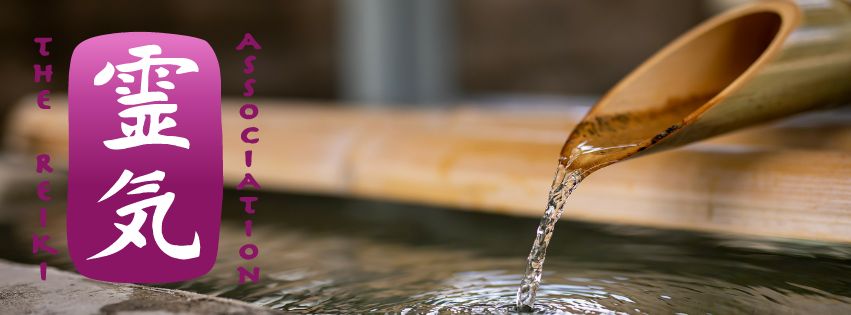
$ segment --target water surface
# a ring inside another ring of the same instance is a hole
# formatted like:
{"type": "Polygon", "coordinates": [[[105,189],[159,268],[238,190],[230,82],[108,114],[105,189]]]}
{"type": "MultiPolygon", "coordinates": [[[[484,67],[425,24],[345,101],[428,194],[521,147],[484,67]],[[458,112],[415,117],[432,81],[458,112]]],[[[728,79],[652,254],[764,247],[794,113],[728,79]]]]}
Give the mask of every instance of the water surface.
{"type": "MultiPolygon", "coordinates": [[[[236,192],[226,192],[223,225],[218,263],[211,273],[194,281],[163,286],[248,301],[276,309],[299,312],[328,313],[377,312],[514,313],[515,299],[535,227],[540,220],[447,210],[439,208],[338,198],[261,193],[251,240],[261,248],[258,258],[247,263],[238,256],[238,248],[246,242],[242,222],[246,218],[236,192]],[[238,287],[236,266],[261,266],[263,282],[238,287]]],[[[683,313],[692,314],[769,313],[851,313],[851,245],[764,239],[631,227],[593,224],[562,220],[547,252],[547,264],[533,310],[542,313],[621,313],[636,314],[683,313]]],[[[37,225],[37,202],[22,200],[4,206],[4,213],[14,208],[20,215],[1,224],[0,237],[9,241],[0,243],[2,258],[31,263],[31,236],[37,225]]],[[[64,242],[64,223],[58,215],[49,220],[48,232],[58,244],[64,242]]],[[[73,270],[62,247],[59,255],[49,261],[51,265],[73,270]]]]}

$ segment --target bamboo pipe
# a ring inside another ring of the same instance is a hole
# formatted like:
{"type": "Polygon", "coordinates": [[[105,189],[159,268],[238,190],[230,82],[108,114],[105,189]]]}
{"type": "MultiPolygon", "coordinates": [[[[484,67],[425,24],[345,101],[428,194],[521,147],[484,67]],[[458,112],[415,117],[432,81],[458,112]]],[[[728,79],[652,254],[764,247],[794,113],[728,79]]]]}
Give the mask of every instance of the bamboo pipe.
{"type": "MultiPolygon", "coordinates": [[[[557,155],[566,136],[583,116],[586,107],[463,107],[444,111],[368,110],[324,106],[319,104],[257,99],[265,109],[251,124],[260,128],[262,140],[250,147],[256,152],[251,170],[265,190],[348,196],[438,205],[457,209],[524,216],[540,216],[541,196],[552,179],[552,155],[557,155]]],[[[851,112],[835,111],[811,113],[786,121],[732,133],[697,145],[613,165],[585,181],[566,206],[571,218],[597,222],[772,236],[851,242],[851,112]]],[[[61,96],[52,96],[50,112],[36,109],[33,96],[22,100],[12,111],[5,149],[31,154],[51,152],[53,166],[60,170],[67,159],[67,108],[61,96]]],[[[234,136],[224,138],[225,184],[233,188],[246,171],[240,159],[247,146],[234,136]]],[[[239,102],[226,100],[223,109],[224,135],[235,135],[250,124],[238,116],[239,102]]]]}
{"type": "Polygon", "coordinates": [[[628,158],[679,146],[751,125],[821,107],[847,103],[851,98],[851,4],[839,0],[803,1],[797,4],[790,1],[768,0],[744,5],[715,17],[686,33],[658,52],[611,89],[588,113],[571,134],[562,149],[562,156],[567,157],[579,148],[592,148],[596,153],[582,155],[573,165],[589,173],[615,162],[628,158]]]}

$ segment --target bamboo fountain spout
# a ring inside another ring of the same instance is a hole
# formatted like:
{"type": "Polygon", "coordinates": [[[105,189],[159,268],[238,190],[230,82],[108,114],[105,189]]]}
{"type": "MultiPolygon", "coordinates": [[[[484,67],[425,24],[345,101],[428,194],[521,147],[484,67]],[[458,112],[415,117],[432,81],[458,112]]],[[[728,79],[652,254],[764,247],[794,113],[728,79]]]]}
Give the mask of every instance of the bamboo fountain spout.
{"type": "Polygon", "coordinates": [[[845,103],[851,100],[851,2],[836,0],[791,1],[767,0],[744,5],[714,17],[686,33],[654,55],[615,86],[595,105],[567,139],[562,151],[563,157],[579,154],[573,165],[588,174],[602,167],[627,158],[671,148],[770,120],[817,108],[845,103]]]}
{"type": "Polygon", "coordinates": [[[820,107],[844,103],[851,99],[851,4],[837,0],[807,0],[798,2],[771,0],[745,5],[717,16],[691,30],[664,48],[621,81],[598,102],[575,128],[565,143],[549,195],[546,211],[536,232],[536,236],[517,295],[517,310],[524,312],[533,310],[536,292],[540,284],[548,244],[570,194],[585,177],[601,168],[624,159],[685,144],[744,127],[820,107]]]}

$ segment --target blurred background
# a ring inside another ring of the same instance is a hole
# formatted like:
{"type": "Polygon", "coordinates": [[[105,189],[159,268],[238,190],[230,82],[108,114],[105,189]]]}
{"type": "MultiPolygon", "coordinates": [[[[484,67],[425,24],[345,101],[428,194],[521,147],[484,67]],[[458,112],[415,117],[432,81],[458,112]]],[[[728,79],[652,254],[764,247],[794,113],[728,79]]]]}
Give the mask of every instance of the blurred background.
{"type": "MultiPolygon", "coordinates": [[[[183,34],[208,40],[221,64],[223,98],[233,106],[243,101],[243,60],[249,53],[257,56],[254,87],[270,120],[257,122],[267,140],[257,145],[255,172],[264,188],[251,240],[262,245],[262,254],[250,264],[263,267],[262,283],[235,286],[234,269],[247,263],[236,254],[244,242],[244,215],[233,186],[247,171],[241,166],[245,145],[234,136],[245,121],[225,114],[225,172],[226,188],[219,259],[214,270],[202,278],[162,286],[248,302],[265,308],[306,313],[501,313],[514,312],[513,303],[560,147],[589,104],[652,54],[690,28],[726,8],[749,0],[536,0],[455,0],[165,1],[20,1],[4,0],[0,2],[0,139],[13,139],[11,148],[28,153],[20,157],[0,149],[0,240],[0,289],[0,313],[31,313],[35,300],[67,313],[66,305],[95,306],[105,314],[120,308],[101,308],[101,301],[79,288],[59,287],[50,295],[13,282],[22,262],[33,275],[40,261],[64,271],[74,271],[65,247],[65,195],[50,204],[47,230],[61,255],[30,255],[39,216],[32,187],[46,176],[32,172],[32,152],[50,152],[60,164],[67,154],[66,115],[61,111],[21,110],[11,119],[12,106],[32,104],[27,98],[48,85],[32,83],[33,63],[53,64],[54,78],[49,87],[59,103],[66,91],[71,51],[84,39],[108,33],[142,31],[183,34]],[[458,108],[447,115],[406,115],[408,111],[339,110],[346,107],[458,108]],[[264,48],[258,52],[234,51],[244,33],[251,32],[264,48]],[[39,57],[35,36],[51,36],[50,57],[39,57]],[[529,108],[542,103],[553,106],[537,113],[529,108]],[[10,301],[19,301],[21,309],[9,311],[10,301]],[[457,208],[489,212],[452,211],[457,208]]],[[[585,313],[761,313],[851,314],[851,245],[805,240],[750,237],[750,233],[840,239],[847,236],[851,155],[851,114],[828,112],[813,124],[810,120],[734,135],[702,149],[642,160],[585,182],[548,250],[546,279],[538,295],[539,311],[585,313]],[[673,230],[669,224],[686,230],[733,231],[744,235],[673,230]],[[621,222],[657,225],[663,229],[629,226],[621,222]]],[[[170,305],[182,313],[195,304],[182,299],[140,303],[135,294],[125,303],[112,296],[104,302],[134,310],[170,305]]],[[[64,192],[60,179],[54,188],[58,195],[64,192]]]]}
{"type": "Polygon", "coordinates": [[[52,89],[61,93],[66,84],[69,59],[74,46],[86,38],[108,33],[128,31],[150,31],[184,34],[206,39],[218,53],[222,67],[224,96],[239,95],[245,75],[241,73],[241,57],[233,50],[244,32],[251,32],[264,47],[258,56],[255,88],[261,96],[324,101],[328,104],[354,103],[445,106],[464,100],[511,96],[597,95],[605,91],[652,53],[695,24],[734,1],[713,0],[573,1],[542,0],[534,3],[512,0],[412,0],[213,1],[196,0],[180,1],[155,0],[142,2],[81,0],[77,1],[3,1],[0,5],[0,26],[4,48],[0,53],[0,105],[5,109],[25,94],[33,92],[31,64],[38,58],[33,36],[53,36],[50,59],[57,74],[52,89]]]}

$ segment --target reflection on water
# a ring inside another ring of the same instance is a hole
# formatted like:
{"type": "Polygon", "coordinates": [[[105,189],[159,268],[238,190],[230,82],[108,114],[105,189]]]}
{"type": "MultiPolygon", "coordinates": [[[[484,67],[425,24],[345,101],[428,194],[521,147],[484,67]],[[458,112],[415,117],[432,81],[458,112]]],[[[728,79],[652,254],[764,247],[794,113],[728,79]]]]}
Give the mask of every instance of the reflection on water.
{"type": "MultiPolygon", "coordinates": [[[[225,195],[224,220],[218,263],[209,275],[190,282],[163,285],[169,287],[244,300],[281,310],[328,313],[385,312],[513,313],[516,290],[537,220],[452,211],[426,207],[340,199],[286,195],[261,195],[252,240],[260,247],[260,255],[251,262],[261,267],[263,279],[260,284],[237,286],[236,266],[252,266],[238,257],[238,248],[244,243],[242,207],[234,191],[225,195]]],[[[598,225],[563,221],[548,250],[547,265],[534,310],[546,313],[671,313],[706,314],[799,312],[804,313],[851,313],[851,246],[845,245],[748,239],[640,228],[598,225]]],[[[37,215],[26,214],[0,227],[0,237],[15,239],[0,246],[3,258],[31,262],[29,237],[37,225],[37,215]]],[[[63,242],[64,222],[54,215],[49,230],[56,244],[63,242]]],[[[49,264],[72,269],[65,255],[59,255],[49,264]]],[[[38,209],[32,203],[3,206],[18,209],[38,209]]]]}

